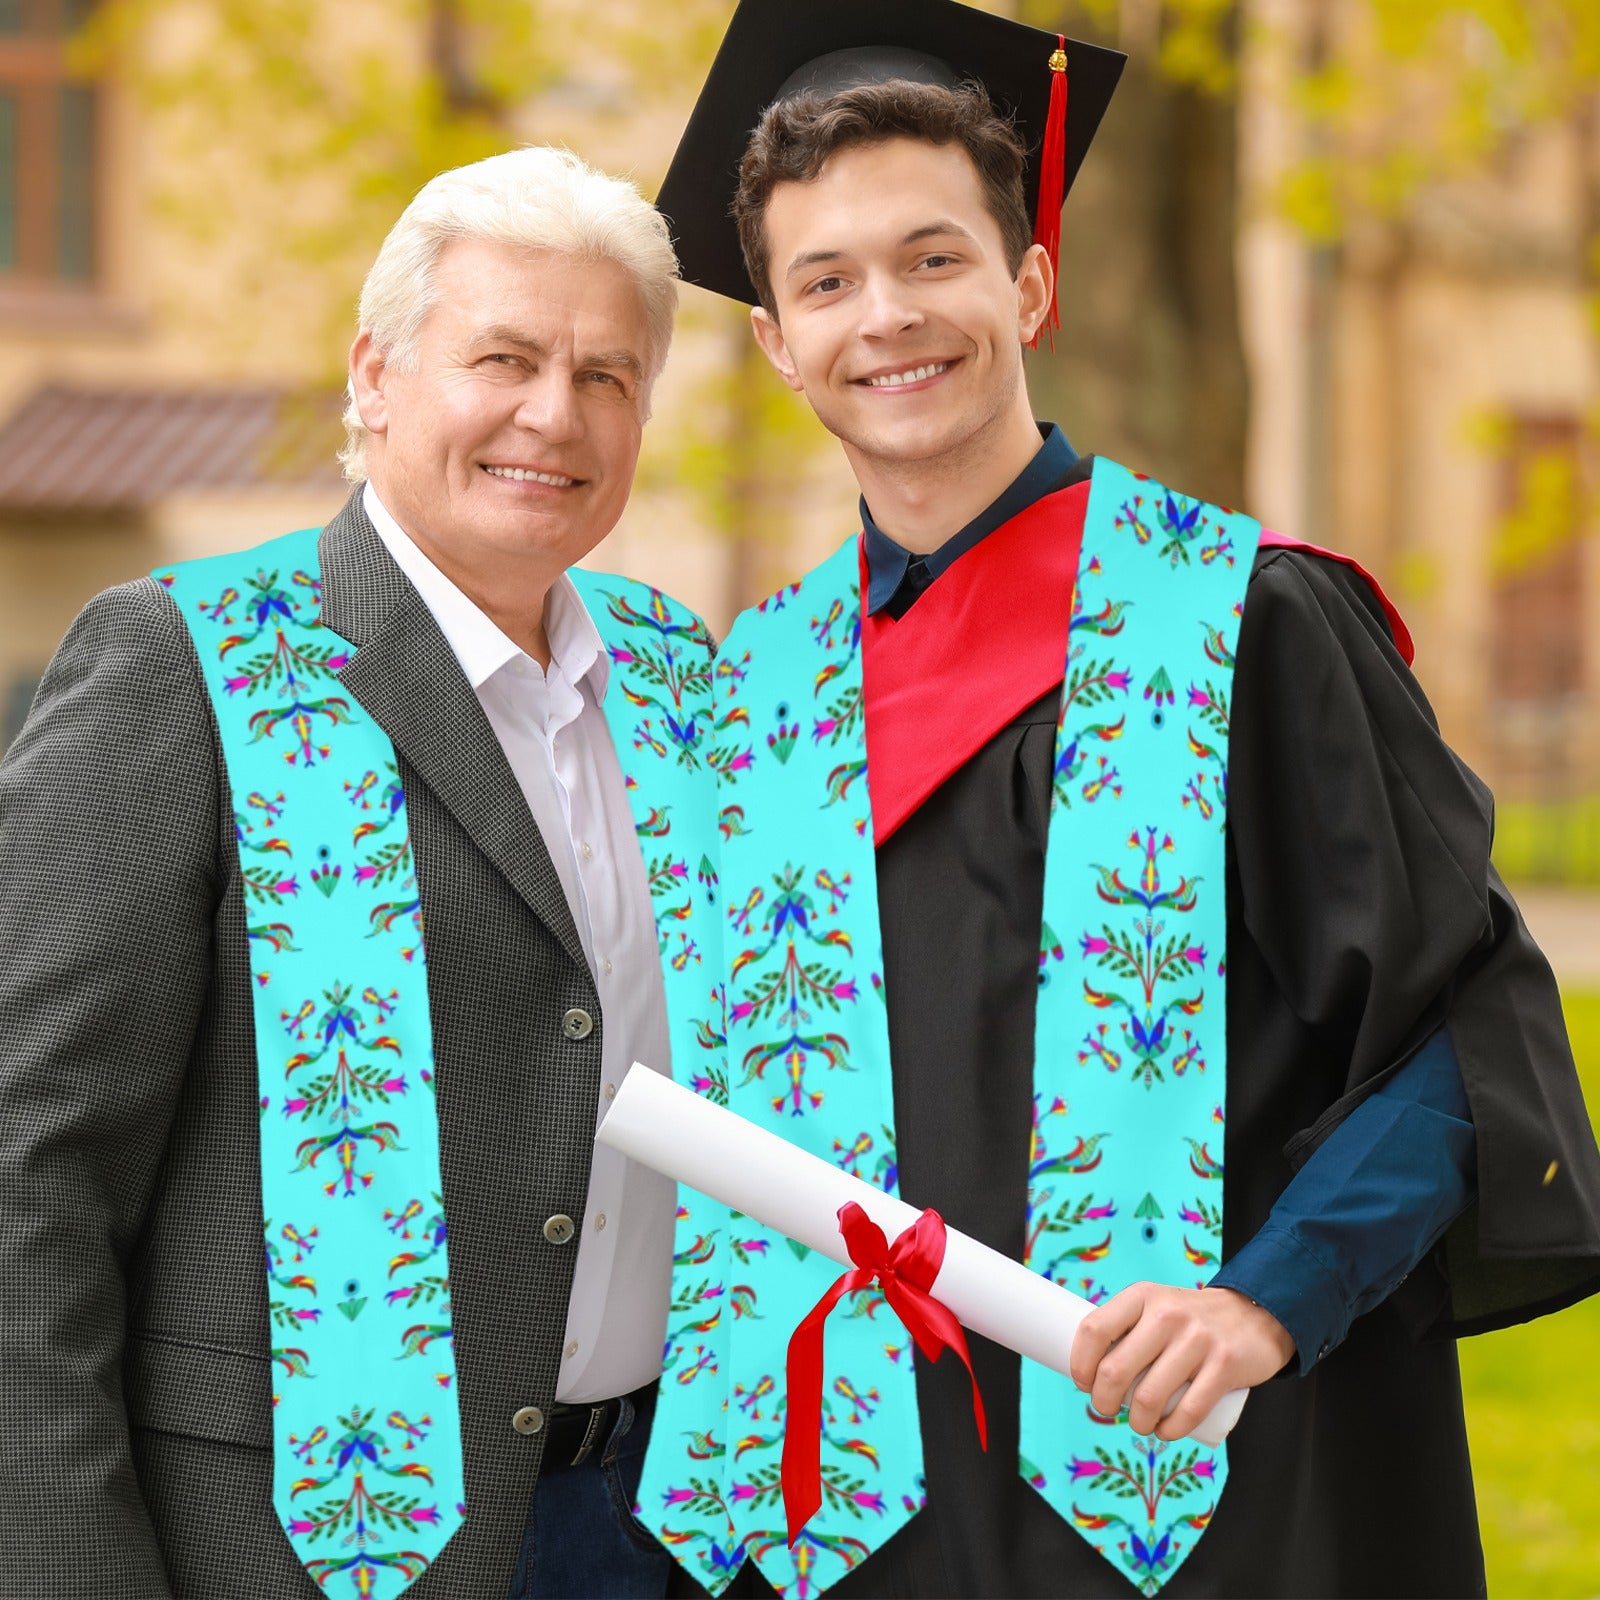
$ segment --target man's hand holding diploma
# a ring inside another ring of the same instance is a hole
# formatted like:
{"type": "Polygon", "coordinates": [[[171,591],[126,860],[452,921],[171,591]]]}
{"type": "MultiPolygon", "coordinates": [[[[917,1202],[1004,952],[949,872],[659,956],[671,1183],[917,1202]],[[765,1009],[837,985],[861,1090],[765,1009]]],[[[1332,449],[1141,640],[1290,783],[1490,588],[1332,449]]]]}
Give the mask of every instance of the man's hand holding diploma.
{"type": "MultiPolygon", "coordinates": [[[[625,1077],[597,1133],[598,1140],[845,1266],[854,1266],[839,1229],[839,1208],[855,1201],[891,1240],[918,1222],[915,1208],[650,1068],[636,1063],[625,1077]]],[[[932,1292],[964,1326],[1056,1371],[1069,1370],[1085,1390],[1093,1386],[1101,1409],[1115,1415],[1123,1400],[1097,1382],[1096,1371],[1113,1340],[1141,1323],[1140,1311],[1169,1295],[1183,1301],[1204,1298],[1209,1319],[1212,1301],[1223,1298],[1238,1313],[1256,1313],[1281,1334],[1283,1355],[1261,1354],[1261,1344],[1236,1368],[1243,1342],[1221,1326],[1197,1345],[1199,1359],[1176,1361],[1184,1377],[1203,1371],[1207,1379],[1205,1413],[1185,1396],[1177,1431],[1212,1447],[1227,1436],[1244,1402],[1242,1384],[1270,1377],[1289,1358],[1293,1346],[1272,1318],[1229,1290],[1181,1291],[1140,1283],[1098,1309],[1015,1260],[951,1229],[932,1292]],[[1103,1331],[1090,1344],[1072,1343],[1080,1316],[1103,1331]],[[1226,1375],[1236,1370],[1249,1376],[1234,1379],[1230,1394],[1226,1375]],[[1225,1349],[1228,1358],[1219,1366],[1210,1359],[1225,1349]]],[[[1111,1373],[1126,1369],[1128,1384],[1189,1327],[1185,1318],[1129,1362],[1120,1344],[1111,1373]]],[[[1181,1376],[1166,1384],[1163,1400],[1183,1381],[1181,1376]]]]}
{"type": "Polygon", "coordinates": [[[1293,1340],[1276,1317],[1241,1294],[1226,1288],[1186,1289],[1140,1281],[1120,1292],[1085,1318],[1075,1334],[1070,1359],[1071,1377],[1102,1415],[1115,1416],[1134,1383],[1128,1422],[1135,1432],[1171,1441],[1184,1437],[1204,1419],[1227,1391],[1258,1385],[1277,1374],[1296,1352],[1293,1340]],[[1161,1417],[1175,1391],[1186,1383],[1190,1386],[1168,1416],[1161,1417]]]}

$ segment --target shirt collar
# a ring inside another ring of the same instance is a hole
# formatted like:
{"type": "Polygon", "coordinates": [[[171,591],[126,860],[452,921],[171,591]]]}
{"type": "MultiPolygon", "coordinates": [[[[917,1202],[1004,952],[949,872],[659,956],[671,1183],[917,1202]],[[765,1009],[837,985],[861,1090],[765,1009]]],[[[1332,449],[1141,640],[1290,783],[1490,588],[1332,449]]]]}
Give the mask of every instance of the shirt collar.
{"type": "MultiPolygon", "coordinates": [[[[390,555],[419,593],[475,692],[507,664],[519,658],[538,666],[487,614],[444,574],[398,524],[368,480],[363,491],[363,506],[390,555]]],[[[547,595],[544,621],[553,664],[575,687],[588,678],[597,704],[603,702],[609,680],[609,663],[600,634],[570,579],[564,573],[547,595]]]]}
{"type": "Polygon", "coordinates": [[[928,555],[918,558],[878,528],[863,497],[860,503],[868,577],[867,612],[873,615],[885,607],[900,588],[914,558],[924,561],[930,582],[993,531],[1053,490],[1078,457],[1059,426],[1052,422],[1038,424],[1042,445],[1010,486],[980,514],[928,555]]]}
{"type": "Polygon", "coordinates": [[[611,662],[600,633],[570,577],[564,573],[548,593],[545,614],[546,634],[553,660],[575,686],[588,680],[596,704],[602,704],[608,688],[611,662]]]}

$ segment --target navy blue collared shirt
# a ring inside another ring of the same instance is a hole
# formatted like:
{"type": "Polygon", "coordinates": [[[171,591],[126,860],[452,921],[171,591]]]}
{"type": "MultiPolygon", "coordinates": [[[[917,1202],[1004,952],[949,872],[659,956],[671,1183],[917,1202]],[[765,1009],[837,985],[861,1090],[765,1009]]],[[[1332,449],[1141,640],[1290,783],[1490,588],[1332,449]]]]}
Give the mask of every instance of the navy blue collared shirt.
{"type": "MultiPolygon", "coordinates": [[[[1353,1320],[1381,1303],[1424,1257],[1476,1194],[1476,1143],[1469,1105],[1448,1029],[1441,1026],[1414,1057],[1357,1107],[1310,1157],[1284,1191],[1261,1229],[1211,1280],[1214,1286],[1233,1288],[1272,1312],[1295,1340],[1299,1371],[1306,1372],[1343,1341],[1353,1320]]],[[[868,583],[867,611],[902,616],[929,585],[983,538],[1055,488],[1078,458],[1058,426],[1041,424],[1042,446],[1014,482],[987,509],[925,556],[911,554],[877,527],[864,500],[861,505],[868,583]]]]}
{"type": "Polygon", "coordinates": [[[928,585],[985,537],[1052,491],[1079,457],[1056,423],[1040,424],[1041,446],[1017,478],[988,508],[927,555],[914,555],[878,528],[863,497],[860,504],[869,581],[867,607],[869,616],[888,607],[892,616],[901,616],[928,585]]]}

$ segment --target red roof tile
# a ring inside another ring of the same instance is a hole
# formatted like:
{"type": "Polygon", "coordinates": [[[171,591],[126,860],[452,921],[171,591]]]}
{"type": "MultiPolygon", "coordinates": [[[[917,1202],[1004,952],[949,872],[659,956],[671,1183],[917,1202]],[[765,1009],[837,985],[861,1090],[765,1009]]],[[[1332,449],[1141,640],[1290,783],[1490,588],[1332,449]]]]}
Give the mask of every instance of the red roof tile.
{"type": "Polygon", "coordinates": [[[142,510],[171,493],[185,490],[337,486],[341,479],[335,453],[343,438],[338,420],[342,397],[324,392],[310,394],[264,389],[164,390],[93,390],[50,385],[23,402],[0,429],[0,512],[85,512],[142,510]]]}

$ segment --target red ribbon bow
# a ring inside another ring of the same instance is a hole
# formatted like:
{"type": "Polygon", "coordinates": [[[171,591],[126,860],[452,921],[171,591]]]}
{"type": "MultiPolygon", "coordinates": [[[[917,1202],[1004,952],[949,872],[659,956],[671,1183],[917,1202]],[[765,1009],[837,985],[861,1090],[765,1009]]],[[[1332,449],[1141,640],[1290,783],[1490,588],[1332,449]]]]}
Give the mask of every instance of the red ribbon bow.
{"type": "Polygon", "coordinates": [[[929,1293],[944,1260],[947,1229],[939,1213],[929,1208],[889,1246],[882,1231],[857,1203],[848,1201],[838,1212],[840,1230],[855,1268],[840,1276],[798,1326],[789,1341],[786,1370],[788,1398],[781,1475],[790,1546],[821,1505],[820,1448],[825,1318],[843,1296],[879,1283],[888,1302],[927,1358],[935,1361],[947,1348],[956,1351],[972,1379],[974,1414],[981,1445],[987,1447],[986,1417],[961,1324],[951,1311],[929,1293]]]}

